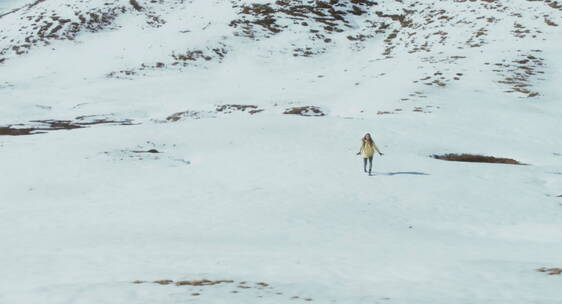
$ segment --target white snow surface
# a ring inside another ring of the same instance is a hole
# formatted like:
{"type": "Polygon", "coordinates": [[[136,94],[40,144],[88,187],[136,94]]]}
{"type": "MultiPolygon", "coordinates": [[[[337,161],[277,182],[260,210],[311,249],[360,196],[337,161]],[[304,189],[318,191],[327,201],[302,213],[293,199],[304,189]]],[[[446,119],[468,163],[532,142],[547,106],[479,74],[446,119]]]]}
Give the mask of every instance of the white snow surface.
{"type": "Polygon", "coordinates": [[[277,12],[278,34],[254,24],[251,36],[231,21],[251,17],[242,13],[242,6],[254,3],[277,5],[267,1],[138,1],[143,10],[136,10],[127,0],[87,1],[49,0],[19,4],[20,9],[0,17],[0,163],[0,304],[199,303],[467,303],[554,304],[562,300],[562,276],[535,271],[541,267],[562,267],[562,56],[562,9],[557,1],[381,1],[376,5],[360,6],[367,1],[341,1],[349,11],[355,4],[366,12],[335,21],[342,32],[332,31],[313,14],[298,18],[277,12]],[[133,125],[105,124],[19,136],[2,135],[2,127],[25,128],[39,125],[36,120],[80,120],[87,119],[132,120],[133,125]],[[447,153],[471,153],[513,158],[528,165],[446,162],[429,156],[447,153]],[[361,136],[370,131],[384,155],[374,159],[374,177],[364,174],[358,152],[361,136]],[[77,22],[77,33],[50,37],[37,33],[49,17],[66,19],[58,34],[77,22]],[[181,286],[151,283],[161,280],[233,280],[210,286],[181,286]],[[315,117],[282,114],[287,108],[314,105],[327,115],[315,117]],[[107,24],[81,23],[80,16],[118,11],[107,24]],[[216,110],[224,105],[251,105],[262,111],[252,114],[235,108],[216,110]],[[166,117],[187,111],[176,122],[166,117]],[[410,23],[380,15],[404,16],[410,23]],[[358,35],[372,35],[362,40],[349,39],[358,35]],[[193,60],[177,59],[179,55],[191,55],[193,60]],[[137,153],[156,148],[160,153],[137,153]],[[322,38],[309,31],[316,27],[322,38]],[[300,56],[307,47],[312,54],[300,56]]]}

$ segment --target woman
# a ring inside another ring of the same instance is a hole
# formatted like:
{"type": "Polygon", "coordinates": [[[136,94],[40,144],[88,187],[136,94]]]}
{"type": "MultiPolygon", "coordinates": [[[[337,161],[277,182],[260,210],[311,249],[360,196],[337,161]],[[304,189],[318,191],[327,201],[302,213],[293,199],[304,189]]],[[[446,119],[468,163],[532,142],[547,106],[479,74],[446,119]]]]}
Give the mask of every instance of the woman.
{"type": "Polygon", "coordinates": [[[362,154],[360,155],[363,157],[364,165],[364,172],[367,172],[371,175],[372,165],[373,156],[375,151],[380,155],[382,156],[383,155],[377,147],[373,140],[372,140],[371,136],[368,132],[362,139],[362,142],[360,150],[357,154],[358,155],[362,154]],[[367,171],[367,161],[369,161],[369,170],[367,171]]]}

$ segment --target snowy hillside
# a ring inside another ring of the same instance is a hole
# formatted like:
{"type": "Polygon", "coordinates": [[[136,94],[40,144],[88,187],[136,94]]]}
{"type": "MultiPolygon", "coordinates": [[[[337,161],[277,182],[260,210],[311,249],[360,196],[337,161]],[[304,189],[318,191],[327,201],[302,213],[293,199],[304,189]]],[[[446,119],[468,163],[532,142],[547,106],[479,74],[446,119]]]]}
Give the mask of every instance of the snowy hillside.
{"type": "Polygon", "coordinates": [[[0,235],[3,247],[0,253],[0,304],[69,303],[511,303],[559,303],[562,296],[562,131],[562,2],[550,0],[414,1],[326,0],[322,1],[164,0],[21,0],[0,2],[0,235]],[[512,158],[526,165],[450,162],[430,157],[449,153],[468,153],[512,158]],[[358,152],[361,137],[369,131],[385,155],[374,159],[374,176],[365,175],[358,152]]]}

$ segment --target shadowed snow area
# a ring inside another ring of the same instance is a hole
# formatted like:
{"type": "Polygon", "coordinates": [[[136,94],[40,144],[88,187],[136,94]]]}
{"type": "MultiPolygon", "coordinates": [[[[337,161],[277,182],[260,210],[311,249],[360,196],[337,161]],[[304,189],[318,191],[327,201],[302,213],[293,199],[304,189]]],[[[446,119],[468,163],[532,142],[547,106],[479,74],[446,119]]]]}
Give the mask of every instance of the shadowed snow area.
{"type": "Polygon", "coordinates": [[[448,303],[555,304],[562,298],[562,136],[562,57],[562,3],[558,1],[414,1],[325,0],[321,1],[177,0],[98,0],[0,1],[0,241],[0,304],[192,303],[448,303]],[[384,155],[373,158],[373,176],[365,175],[358,152],[361,137],[369,131],[384,155]],[[466,161],[443,161],[431,155],[455,157],[466,161]],[[514,161],[528,165],[512,166],[493,162],[514,161]]]}

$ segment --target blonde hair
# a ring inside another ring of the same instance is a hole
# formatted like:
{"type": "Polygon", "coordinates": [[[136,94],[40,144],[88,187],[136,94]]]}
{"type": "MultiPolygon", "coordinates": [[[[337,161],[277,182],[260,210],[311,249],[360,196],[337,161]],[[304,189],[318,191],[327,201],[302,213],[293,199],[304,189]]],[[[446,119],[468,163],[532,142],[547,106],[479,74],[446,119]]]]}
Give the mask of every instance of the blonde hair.
{"type": "Polygon", "coordinates": [[[363,136],[362,141],[363,145],[364,144],[368,142],[371,145],[373,145],[373,140],[371,135],[369,134],[371,133],[367,133],[363,136]],[[367,138],[368,135],[368,140],[367,138]]]}

